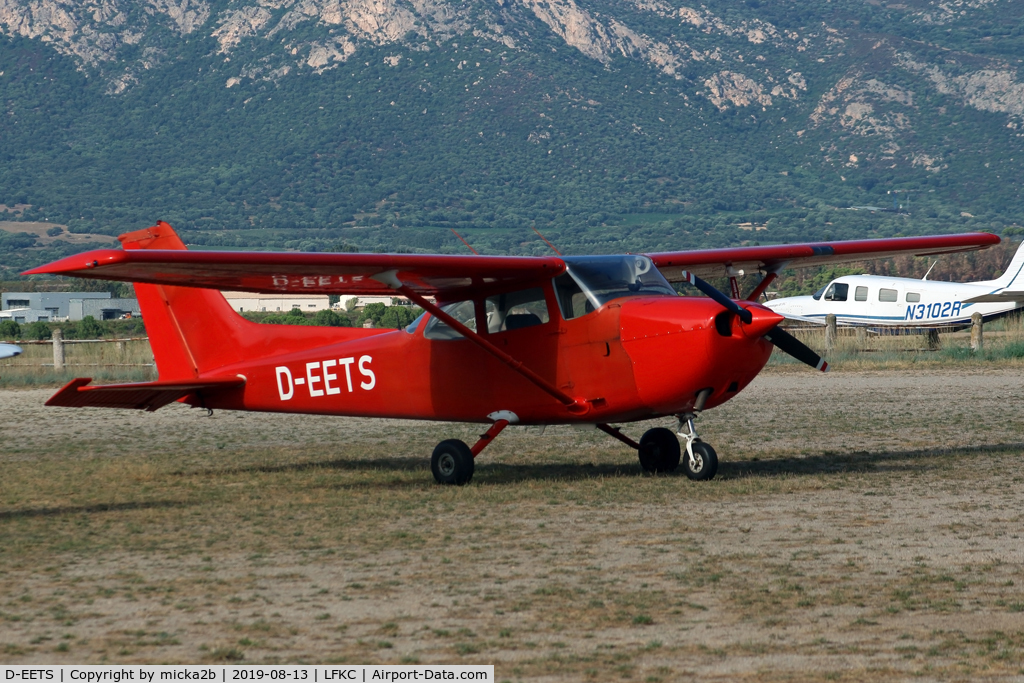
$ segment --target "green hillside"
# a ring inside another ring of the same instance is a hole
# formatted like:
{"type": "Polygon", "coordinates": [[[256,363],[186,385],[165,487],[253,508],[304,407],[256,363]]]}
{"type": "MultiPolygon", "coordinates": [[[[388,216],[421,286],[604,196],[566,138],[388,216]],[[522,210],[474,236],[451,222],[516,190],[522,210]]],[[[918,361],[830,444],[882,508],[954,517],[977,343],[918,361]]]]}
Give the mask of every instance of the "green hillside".
{"type": "MultiPolygon", "coordinates": [[[[156,30],[147,40],[164,55],[123,92],[111,95],[110,65],[92,68],[34,38],[0,37],[0,204],[32,207],[0,218],[66,223],[72,231],[115,234],[165,219],[200,247],[464,251],[448,230],[455,227],[484,252],[537,254],[545,249],[529,229],[533,224],[567,252],[673,249],[734,244],[979,230],[1016,233],[1024,211],[1020,188],[1024,159],[1019,110],[1024,111],[1024,88],[1014,80],[1023,50],[1021,3],[994,1],[941,23],[908,18],[908,11],[859,2],[712,2],[705,9],[735,33],[707,30],[650,12],[631,14],[632,29],[665,44],[685,40],[689,50],[725,56],[683,62],[673,75],[621,54],[604,64],[571,46],[530,14],[515,29],[530,37],[513,49],[469,33],[428,44],[413,36],[398,44],[362,44],[349,60],[321,73],[297,72],[224,84],[238,72],[237,59],[224,59],[208,26],[182,39],[156,30]],[[760,100],[744,105],[726,99],[716,102],[709,82],[728,84],[731,73],[765,85],[760,100]],[[767,25],[783,38],[754,42],[749,32],[767,25]],[[848,208],[897,206],[901,213],[848,208]],[[783,84],[782,95],[768,96],[771,83],[783,84]],[[743,231],[741,222],[767,227],[743,231]]],[[[44,249],[0,232],[0,260],[15,269],[76,249],[61,242],[44,249]]],[[[252,38],[235,49],[253,63],[278,64],[282,44],[252,38]]],[[[595,17],[621,10],[621,3],[579,2],[595,17]]],[[[315,40],[323,25],[293,30],[288,41],[315,40]]],[[[118,57],[127,64],[143,51],[125,47],[118,57]]]]}

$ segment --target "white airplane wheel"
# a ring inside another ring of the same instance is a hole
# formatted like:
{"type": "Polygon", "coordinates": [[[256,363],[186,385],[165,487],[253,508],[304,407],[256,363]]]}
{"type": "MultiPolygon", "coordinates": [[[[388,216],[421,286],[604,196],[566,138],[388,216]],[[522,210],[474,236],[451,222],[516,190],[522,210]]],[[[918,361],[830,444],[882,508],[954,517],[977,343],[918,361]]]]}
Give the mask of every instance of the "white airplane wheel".
{"type": "Polygon", "coordinates": [[[717,454],[711,446],[698,440],[692,442],[693,460],[692,464],[688,455],[684,455],[682,459],[685,473],[689,479],[697,481],[704,481],[712,479],[718,471],[718,459],[717,454]]]}
{"type": "Polygon", "coordinates": [[[469,447],[459,439],[449,439],[442,442],[434,449],[431,460],[431,469],[437,483],[448,485],[464,485],[472,479],[475,467],[473,455],[469,447]]]}

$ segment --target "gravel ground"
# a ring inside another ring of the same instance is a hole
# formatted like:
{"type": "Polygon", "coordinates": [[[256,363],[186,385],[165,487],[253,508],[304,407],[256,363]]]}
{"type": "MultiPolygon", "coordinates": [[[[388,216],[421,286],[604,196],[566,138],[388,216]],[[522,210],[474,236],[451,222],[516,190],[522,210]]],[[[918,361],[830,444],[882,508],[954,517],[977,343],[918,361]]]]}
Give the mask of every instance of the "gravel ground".
{"type": "Polygon", "coordinates": [[[154,413],[41,407],[50,391],[0,391],[5,437],[0,466],[0,658],[4,662],[306,661],[495,663],[499,680],[1019,680],[1024,664],[1024,558],[1020,539],[1024,490],[1024,393],[1020,368],[979,371],[775,372],[764,374],[733,402],[701,416],[697,426],[723,459],[718,480],[698,485],[680,476],[644,477],[630,452],[596,431],[508,429],[482,456],[472,485],[455,490],[433,486],[426,461],[434,442],[454,436],[471,440],[472,429],[460,425],[220,412],[210,419],[177,404],[154,413]]]}

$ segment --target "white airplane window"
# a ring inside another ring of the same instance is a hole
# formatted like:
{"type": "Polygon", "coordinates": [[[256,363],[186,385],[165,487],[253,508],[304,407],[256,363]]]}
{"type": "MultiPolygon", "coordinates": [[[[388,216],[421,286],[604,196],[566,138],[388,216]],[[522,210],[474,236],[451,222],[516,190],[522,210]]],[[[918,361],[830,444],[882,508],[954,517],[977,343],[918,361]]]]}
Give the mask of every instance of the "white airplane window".
{"type": "Polygon", "coordinates": [[[868,295],[868,287],[864,286],[858,286],[855,290],[855,301],[867,301],[868,295]]]}
{"type": "Polygon", "coordinates": [[[906,302],[910,302],[915,303],[920,301],[921,297],[920,293],[912,292],[906,292],[906,302]]]}
{"type": "MultiPolygon", "coordinates": [[[[442,306],[441,310],[448,314],[471,330],[476,331],[475,307],[473,301],[467,300],[442,306]]],[[[447,340],[463,338],[461,334],[457,332],[441,320],[432,316],[424,331],[424,338],[435,340],[447,340]]]]}
{"type": "Polygon", "coordinates": [[[881,288],[879,291],[879,296],[878,300],[881,302],[898,302],[898,293],[896,289],[891,289],[881,288]]]}
{"type": "Polygon", "coordinates": [[[846,301],[848,297],[849,285],[844,283],[832,283],[826,292],[824,297],[826,301],[846,301]]]}
{"type": "Polygon", "coordinates": [[[485,307],[487,317],[488,333],[496,333],[542,324],[549,321],[548,311],[543,288],[532,288],[531,289],[507,293],[486,298],[485,307]]]}

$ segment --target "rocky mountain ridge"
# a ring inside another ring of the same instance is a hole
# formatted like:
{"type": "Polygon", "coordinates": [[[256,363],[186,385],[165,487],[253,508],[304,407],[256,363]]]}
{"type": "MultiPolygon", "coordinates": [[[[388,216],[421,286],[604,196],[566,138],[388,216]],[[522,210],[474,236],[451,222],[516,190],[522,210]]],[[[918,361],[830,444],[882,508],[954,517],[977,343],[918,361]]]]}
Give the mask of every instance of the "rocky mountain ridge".
{"type": "MultiPolygon", "coordinates": [[[[335,192],[342,176],[352,197],[338,214],[325,211],[296,165],[289,185],[230,202],[241,213],[256,203],[264,212],[299,211],[308,225],[379,219],[393,225],[445,223],[420,203],[403,203],[396,188],[381,180],[383,158],[404,166],[433,158],[438,178],[411,181],[434,185],[423,197],[438,196],[482,225],[491,216],[523,217],[542,204],[541,219],[578,214],[579,224],[608,223],[608,214],[630,212],[663,214],[876,204],[882,199],[856,199],[880,188],[917,194],[936,217],[968,214],[986,227],[1015,225],[1014,212],[1024,204],[1014,179],[1024,167],[1024,8],[1011,0],[812,0],[671,2],[651,0],[0,0],[0,32],[36,54],[58,56],[104,97],[90,100],[86,112],[116,127],[131,108],[137,145],[150,146],[163,133],[187,166],[196,128],[147,122],[159,107],[175,122],[191,116],[208,129],[207,148],[233,138],[229,153],[263,154],[218,126],[247,126],[260,117],[261,136],[276,138],[280,156],[301,154],[324,175],[317,193],[335,192]],[[519,189],[499,201],[465,174],[466,161],[435,164],[454,147],[474,156],[491,182],[519,189]],[[317,122],[269,104],[277,91],[294,103],[317,100],[316,116],[341,116],[345,123],[317,122]],[[177,99],[188,93],[224,116],[223,122],[177,99]],[[621,209],[602,211],[610,191],[632,193],[621,209]],[[549,177],[550,187],[532,186],[541,168],[549,177]],[[299,142],[297,124],[317,131],[299,142]],[[325,159],[339,159],[329,174],[321,168],[325,159]],[[564,200],[569,185],[576,199],[564,200]]],[[[73,148],[83,159],[100,146],[71,137],[51,149],[55,164],[73,148]]],[[[35,106],[21,95],[6,97],[7,125],[16,125],[35,106]]],[[[27,180],[0,200],[55,207],[55,201],[31,196],[27,180]]],[[[216,162],[172,177],[209,185],[216,162]]],[[[198,206],[182,220],[193,228],[225,209],[198,206]]],[[[68,204],[61,219],[88,222],[87,213],[68,204]]],[[[232,162],[243,178],[254,156],[232,162]]],[[[31,152],[10,142],[11,160],[31,152]]],[[[0,96],[14,88],[0,70],[0,96]]]]}
{"type": "MultiPolygon", "coordinates": [[[[347,62],[363,45],[388,46],[421,53],[470,35],[509,50],[530,49],[531,34],[539,22],[570,47],[606,66],[620,59],[637,60],[679,80],[685,65],[698,66],[701,73],[695,93],[719,107],[772,107],[775,98],[797,99],[807,90],[803,74],[792,67],[801,55],[815,55],[818,62],[840,59],[860,37],[825,23],[799,31],[780,28],[756,17],[728,21],[704,6],[693,7],[652,0],[595,5],[591,11],[574,0],[501,0],[497,2],[449,2],[445,0],[280,0],[234,1],[218,5],[199,0],[0,0],[0,28],[4,33],[36,39],[110,80],[113,94],[129,87],[168,53],[161,40],[167,32],[179,40],[197,34],[217,40],[217,57],[236,64],[225,84],[228,88],[248,78],[272,80],[305,72],[320,74],[347,62]],[[634,27],[655,20],[660,37],[634,27]],[[260,53],[259,59],[248,60],[245,51],[260,53]]],[[[1024,87],[1017,64],[1001,57],[964,59],[955,54],[931,62],[880,37],[870,48],[882,51],[891,66],[925,77],[939,93],[953,96],[965,106],[1009,115],[1008,123],[1020,125],[1024,110],[1024,87]]],[[[815,122],[821,124],[823,112],[837,115],[824,105],[839,97],[854,109],[839,115],[843,128],[863,118],[856,113],[872,105],[861,96],[886,87],[866,72],[841,79],[817,104],[815,122]],[[850,90],[858,82],[868,85],[850,90]]],[[[997,5],[999,0],[933,0],[904,13],[903,22],[942,25],[968,19],[977,11],[997,5]]],[[[910,102],[884,99],[913,107],[910,102]]]]}

